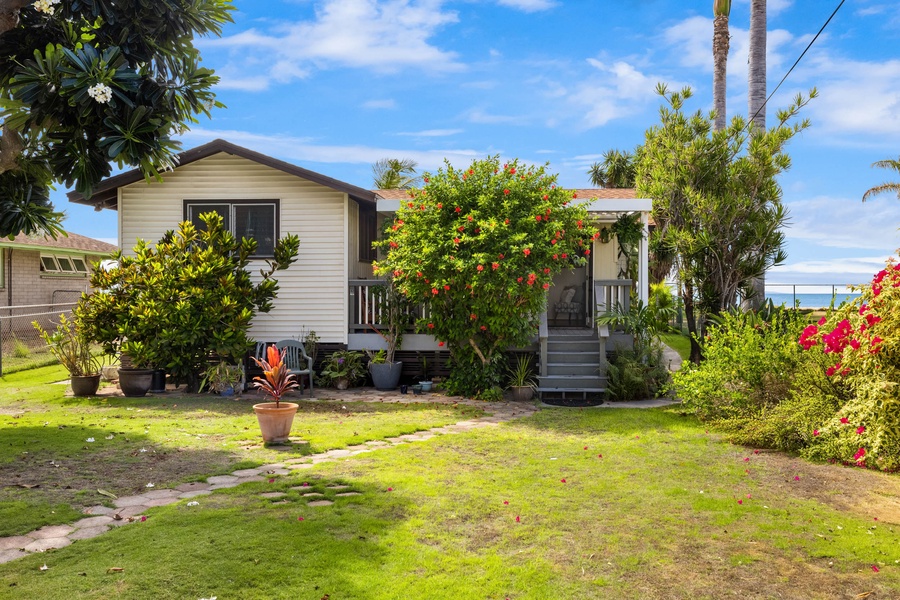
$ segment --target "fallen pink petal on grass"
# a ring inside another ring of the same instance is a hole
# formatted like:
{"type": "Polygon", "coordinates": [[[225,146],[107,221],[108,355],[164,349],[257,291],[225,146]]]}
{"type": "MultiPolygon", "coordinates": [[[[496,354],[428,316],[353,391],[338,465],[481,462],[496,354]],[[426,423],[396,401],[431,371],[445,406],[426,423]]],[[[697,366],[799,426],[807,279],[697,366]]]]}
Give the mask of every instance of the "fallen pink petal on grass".
{"type": "Polygon", "coordinates": [[[387,490],[388,492],[392,492],[393,490],[393,488],[392,487],[388,487],[387,490]]]}
{"type": "Polygon", "coordinates": [[[584,450],[588,450],[588,446],[584,446],[584,450]]]}
{"type": "Polygon", "coordinates": [[[504,500],[503,504],[505,505],[509,505],[509,501],[508,500],[504,500]]]}
{"type": "Polygon", "coordinates": [[[520,522],[520,517],[518,514],[515,518],[515,522],[518,523],[520,522]]]}
{"type": "Polygon", "coordinates": [[[268,481],[268,483],[273,483],[275,482],[275,478],[269,478],[268,481]]]}
{"type": "Polygon", "coordinates": [[[738,498],[737,502],[740,506],[741,505],[743,504],[743,500],[739,499],[738,498]]]}
{"type": "Polygon", "coordinates": [[[598,458],[601,458],[602,460],[603,456],[602,454],[598,454],[598,458]]]}
{"type": "Polygon", "coordinates": [[[305,520],[304,517],[301,516],[296,519],[301,522],[305,520]]]}
{"type": "Polygon", "coordinates": [[[560,480],[562,484],[563,483],[567,483],[567,482],[565,478],[564,478],[560,480]]]}
{"type": "Polygon", "coordinates": [[[881,570],[875,565],[871,565],[873,566],[871,567],[873,572],[877,573],[881,570]]]}
{"type": "Polygon", "coordinates": [[[794,479],[794,481],[800,481],[800,477],[799,476],[795,476],[794,479]]]}
{"type": "Polygon", "coordinates": [[[749,462],[750,460],[750,458],[748,457],[743,458],[744,462],[749,462]]]}
{"type": "Polygon", "coordinates": [[[860,435],[866,431],[866,430],[865,426],[861,426],[856,429],[856,433],[859,435],[860,435]]]}

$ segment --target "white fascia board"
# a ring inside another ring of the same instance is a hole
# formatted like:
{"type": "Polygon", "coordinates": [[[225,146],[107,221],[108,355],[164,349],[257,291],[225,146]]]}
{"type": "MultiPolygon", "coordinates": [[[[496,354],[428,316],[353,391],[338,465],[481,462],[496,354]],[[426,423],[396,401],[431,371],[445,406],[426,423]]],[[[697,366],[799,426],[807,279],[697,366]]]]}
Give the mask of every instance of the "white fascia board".
{"type": "Polygon", "coordinates": [[[637,199],[615,199],[593,200],[587,204],[587,208],[588,212],[602,213],[603,212],[652,212],[652,199],[635,198],[637,199]]]}
{"type": "Polygon", "coordinates": [[[388,199],[378,198],[377,201],[376,209],[378,213],[389,214],[395,214],[399,210],[400,204],[400,199],[388,199]]]}

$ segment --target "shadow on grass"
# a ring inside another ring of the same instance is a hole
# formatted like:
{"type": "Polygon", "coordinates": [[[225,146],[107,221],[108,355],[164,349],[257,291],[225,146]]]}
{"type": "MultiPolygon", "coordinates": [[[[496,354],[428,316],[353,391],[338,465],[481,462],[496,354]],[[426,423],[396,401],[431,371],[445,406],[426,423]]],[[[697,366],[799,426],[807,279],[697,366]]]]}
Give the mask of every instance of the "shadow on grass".
{"type": "Polygon", "coordinates": [[[183,503],[151,510],[147,521],[122,527],[47,555],[29,557],[0,566],[0,589],[14,589],[22,597],[38,597],[49,600],[88,597],[125,597],[137,599],[200,598],[372,598],[372,576],[390,562],[392,531],[405,522],[411,505],[402,495],[351,481],[326,479],[312,474],[279,478],[273,483],[248,484],[197,498],[199,505],[190,507],[183,503]],[[335,504],[311,508],[304,493],[318,493],[335,504]],[[270,492],[285,494],[278,498],[263,498],[260,494],[270,492]],[[360,495],[338,498],[337,494],[350,491],[360,495]],[[330,489],[335,484],[350,485],[345,490],[330,489]],[[38,567],[46,563],[50,568],[43,573],[38,567]]]}

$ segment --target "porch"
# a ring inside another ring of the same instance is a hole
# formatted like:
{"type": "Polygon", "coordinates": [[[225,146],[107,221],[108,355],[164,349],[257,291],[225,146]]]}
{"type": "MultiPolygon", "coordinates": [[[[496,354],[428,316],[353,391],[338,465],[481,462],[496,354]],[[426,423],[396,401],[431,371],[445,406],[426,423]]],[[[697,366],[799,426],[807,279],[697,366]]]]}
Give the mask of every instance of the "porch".
{"type": "MultiPolygon", "coordinates": [[[[538,391],[542,399],[550,400],[591,399],[602,398],[606,388],[606,354],[618,345],[631,343],[630,336],[596,324],[596,317],[617,307],[628,311],[633,281],[628,279],[598,280],[587,279],[580,285],[584,308],[578,308],[571,325],[556,326],[561,319],[554,309],[554,296],[548,292],[548,310],[541,315],[539,329],[531,345],[517,350],[535,354],[537,358],[538,391]]],[[[382,300],[384,280],[349,280],[348,350],[374,350],[385,348],[387,344],[377,331],[384,327],[385,313],[382,300]]],[[[414,333],[415,320],[431,316],[426,306],[418,305],[409,312],[407,325],[397,357],[404,362],[404,374],[429,375],[445,375],[448,354],[432,335],[414,333]]]]}

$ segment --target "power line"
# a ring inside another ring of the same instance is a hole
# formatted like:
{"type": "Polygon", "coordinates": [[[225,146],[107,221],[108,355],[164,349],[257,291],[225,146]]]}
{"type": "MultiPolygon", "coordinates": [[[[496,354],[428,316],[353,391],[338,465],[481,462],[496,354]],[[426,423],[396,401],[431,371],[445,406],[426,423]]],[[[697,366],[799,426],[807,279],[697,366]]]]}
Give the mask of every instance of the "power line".
{"type": "Polygon", "coordinates": [[[758,110],[748,119],[748,124],[753,122],[756,117],[761,111],[765,110],[767,103],[778,90],[801,60],[823,32],[828,25],[846,1],[841,0],[838,5],[820,29],[801,54],[793,64],[773,90],[767,97],[758,110]]]}

